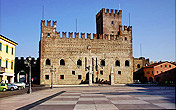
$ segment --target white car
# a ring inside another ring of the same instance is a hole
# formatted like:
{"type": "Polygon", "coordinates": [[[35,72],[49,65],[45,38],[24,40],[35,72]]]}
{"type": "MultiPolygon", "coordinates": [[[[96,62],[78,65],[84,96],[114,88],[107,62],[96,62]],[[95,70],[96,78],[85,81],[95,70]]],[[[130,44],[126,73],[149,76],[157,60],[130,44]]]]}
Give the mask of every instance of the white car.
{"type": "Polygon", "coordinates": [[[16,82],[18,83],[13,83],[18,86],[19,89],[24,89],[25,87],[25,83],[23,82],[16,82]]]}

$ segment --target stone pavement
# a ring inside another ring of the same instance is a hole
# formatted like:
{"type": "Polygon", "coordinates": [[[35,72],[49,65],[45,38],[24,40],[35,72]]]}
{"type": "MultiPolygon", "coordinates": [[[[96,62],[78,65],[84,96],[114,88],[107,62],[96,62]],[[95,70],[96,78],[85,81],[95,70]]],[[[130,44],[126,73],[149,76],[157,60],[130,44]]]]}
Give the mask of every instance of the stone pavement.
{"type": "Polygon", "coordinates": [[[55,88],[51,90],[43,90],[35,93],[11,97],[10,98],[1,100],[0,105],[2,107],[4,107],[10,109],[21,109],[42,110],[46,110],[50,109],[55,110],[108,110],[129,109],[175,109],[175,88],[173,87],[139,87],[117,86],[111,86],[103,87],[99,86],[97,87],[63,87],[55,88]],[[11,106],[11,104],[14,105],[16,104],[16,106],[11,106]],[[30,96],[31,98],[28,97],[30,96]]]}

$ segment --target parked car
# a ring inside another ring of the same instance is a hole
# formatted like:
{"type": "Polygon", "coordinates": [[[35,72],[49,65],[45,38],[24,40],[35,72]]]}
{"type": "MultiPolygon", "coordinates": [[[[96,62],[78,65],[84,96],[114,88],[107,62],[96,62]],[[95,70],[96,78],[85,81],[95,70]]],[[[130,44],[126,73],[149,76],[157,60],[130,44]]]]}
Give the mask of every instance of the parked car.
{"type": "Polygon", "coordinates": [[[142,83],[138,80],[133,80],[133,83],[135,84],[139,84],[142,83]]]}
{"type": "Polygon", "coordinates": [[[18,86],[14,84],[8,83],[7,85],[8,89],[12,91],[18,89],[18,86]]]}
{"type": "Polygon", "coordinates": [[[25,83],[23,82],[17,82],[13,84],[17,85],[18,89],[24,89],[25,87],[25,83]]]}
{"type": "Polygon", "coordinates": [[[7,90],[8,89],[7,84],[1,83],[0,84],[0,91],[4,91],[3,92],[7,90]]]}

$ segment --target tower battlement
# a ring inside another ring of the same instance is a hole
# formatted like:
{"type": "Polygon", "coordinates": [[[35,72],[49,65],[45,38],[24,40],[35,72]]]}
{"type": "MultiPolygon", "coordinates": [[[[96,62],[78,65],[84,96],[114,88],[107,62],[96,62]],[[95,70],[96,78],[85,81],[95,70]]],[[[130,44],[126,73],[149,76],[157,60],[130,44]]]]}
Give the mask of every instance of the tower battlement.
{"type": "Polygon", "coordinates": [[[119,29],[119,33],[117,34],[107,34],[109,33],[105,34],[91,33],[84,34],[86,33],[69,32],[68,33],[66,32],[58,32],[54,29],[54,31],[51,29],[55,28],[56,28],[57,21],[53,21],[53,25],[51,25],[51,21],[48,21],[47,19],[47,25],[45,25],[45,20],[41,20],[41,25],[42,29],[46,30],[41,32],[42,35],[44,35],[40,37],[45,38],[59,38],[63,39],[66,38],[72,39],[70,38],[77,39],[99,39],[114,40],[123,39],[124,36],[122,36],[122,33],[126,33],[125,32],[131,36],[132,28],[132,26],[123,26],[123,30],[122,27],[120,24],[119,29]],[[49,31],[45,31],[48,29],[49,29],[49,31]],[[48,36],[49,35],[51,36],[48,36]]]}
{"type": "Polygon", "coordinates": [[[96,18],[97,18],[103,15],[107,16],[111,16],[116,17],[122,16],[122,10],[120,10],[114,9],[116,10],[112,9],[107,9],[103,8],[97,13],[96,18]]]}
{"type": "Polygon", "coordinates": [[[45,26],[52,27],[56,28],[57,21],[53,21],[52,24],[51,26],[51,20],[47,20],[47,23],[46,21],[47,24],[45,24],[45,20],[41,20],[41,26],[45,26]]]}
{"type": "MultiPolygon", "coordinates": [[[[102,40],[117,40],[122,39],[125,37],[121,35],[106,34],[102,34],[90,33],[82,33],[70,32],[66,33],[68,32],[64,32],[60,33],[62,32],[57,32],[56,36],[51,36],[49,37],[44,35],[43,38],[47,38],[51,39],[53,38],[68,39],[79,39],[77,40],[82,39],[89,40],[87,39],[91,40],[95,39],[102,40]]],[[[129,32],[128,30],[125,31],[129,32]]]]}

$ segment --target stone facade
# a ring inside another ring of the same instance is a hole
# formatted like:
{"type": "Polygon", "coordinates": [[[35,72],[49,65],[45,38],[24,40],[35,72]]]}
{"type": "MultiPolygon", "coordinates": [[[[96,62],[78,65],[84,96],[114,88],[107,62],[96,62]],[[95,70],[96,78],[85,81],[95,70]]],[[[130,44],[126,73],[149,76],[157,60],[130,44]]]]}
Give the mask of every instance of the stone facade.
{"type": "Polygon", "coordinates": [[[147,80],[144,75],[143,68],[144,67],[148,65],[150,65],[149,60],[150,59],[146,59],[143,57],[139,57],[141,58],[134,58],[133,63],[133,72],[134,70],[133,75],[133,80],[139,80],[141,83],[145,83],[147,80]]]}
{"type": "Polygon", "coordinates": [[[122,10],[115,10],[115,14],[111,9],[111,13],[103,8],[96,16],[97,28],[97,34],[73,33],[69,31],[68,36],[66,32],[61,33],[56,31],[56,21],[53,21],[53,25],[51,25],[51,21],[47,21],[47,25],[45,25],[45,21],[41,20],[41,27],[40,50],[40,84],[47,85],[51,84],[52,80],[54,85],[59,85],[74,84],[87,83],[91,84],[95,82],[108,82],[112,84],[125,84],[133,82],[133,67],[132,44],[132,26],[124,26],[123,30],[121,21],[122,17],[122,10]],[[114,24],[114,28],[110,28],[108,27],[114,24]]]}
{"type": "Polygon", "coordinates": [[[134,66],[133,64],[134,68],[133,66],[134,70],[133,68],[134,72],[136,72],[141,69],[141,68],[150,64],[149,61],[149,59],[145,59],[144,57],[139,57],[141,58],[134,58],[134,64],[133,62],[134,66]]]}

